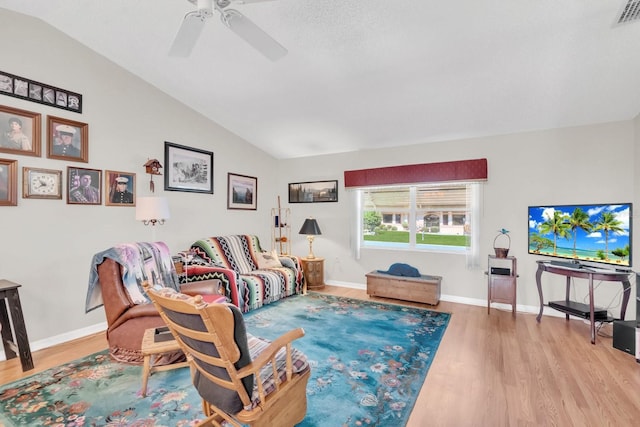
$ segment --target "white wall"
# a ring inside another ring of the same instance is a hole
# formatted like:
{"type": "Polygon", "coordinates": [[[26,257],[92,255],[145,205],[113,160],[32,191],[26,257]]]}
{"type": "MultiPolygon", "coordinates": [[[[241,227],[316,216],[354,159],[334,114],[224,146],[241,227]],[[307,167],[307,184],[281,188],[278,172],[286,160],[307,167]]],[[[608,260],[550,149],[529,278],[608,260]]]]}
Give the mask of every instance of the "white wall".
{"type": "Polygon", "coordinates": [[[99,309],[85,315],[84,306],[90,262],[93,254],[121,242],[152,240],[152,229],[134,221],[134,207],[66,205],[66,190],[62,200],[22,199],[22,166],[62,170],[65,184],[67,166],[136,173],[138,195],[149,195],[149,177],[142,166],[150,158],[158,158],[164,166],[164,140],[214,152],[214,195],[164,191],[163,176],[154,178],[157,194],[169,197],[171,218],[165,225],[155,227],[155,239],[166,241],[173,252],[185,249],[198,238],[227,233],[255,233],[268,244],[270,208],[275,205],[275,159],[177,102],[143,81],[38,20],[4,11],[0,15],[0,49],[7,59],[0,68],[4,71],[83,94],[83,113],[79,114],[1,95],[0,104],[40,113],[43,121],[43,154],[40,158],[0,153],[0,158],[17,159],[19,170],[19,198],[17,207],[0,207],[0,277],[21,284],[20,293],[30,341],[37,341],[104,322],[104,312],[99,309]],[[89,163],[81,163],[46,159],[46,117],[50,115],[89,123],[89,163]],[[226,210],[227,172],[258,177],[258,211],[226,210]]]}
{"type": "MultiPolygon", "coordinates": [[[[443,275],[442,294],[462,299],[486,300],[486,277],[482,269],[473,271],[465,269],[465,256],[434,253],[363,249],[361,260],[351,257],[349,225],[353,212],[348,200],[350,193],[344,189],[343,170],[481,158],[488,158],[488,180],[483,189],[483,214],[481,220],[481,256],[484,261],[488,253],[493,253],[493,240],[500,228],[510,229],[511,245],[510,255],[517,256],[519,276],[517,298],[519,306],[540,307],[535,278],[538,257],[527,254],[527,207],[531,205],[630,202],[640,202],[634,182],[637,182],[637,118],[635,123],[630,121],[588,126],[419,145],[406,147],[282,161],[279,188],[289,182],[340,179],[339,203],[291,204],[293,223],[300,224],[306,216],[313,215],[318,221],[323,233],[314,242],[314,254],[325,257],[326,281],[366,283],[365,273],[377,269],[386,269],[393,262],[406,262],[416,267],[424,274],[443,275]]],[[[604,284],[596,290],[596,303],[610,308],[617,316],[620,286],[615,283],[604,284]]],[[[564,298],[564,278],[543,275],[544,300],[564,298]]],[[[586,295],[586,281],[578,281],[576,297],[581,302],[586,295]]],[[[297,240],[293,252],[304,254],[306,241],[297,240]]],[[[640,255],[637,236],[634,244],[635,262],[640,264],[640,255]]],[[[635,313],[633,298],[627,312],[635,313]]]]}
{"type": "MultiPolygon", "coordinates": [[[[482,258],[492,251],[492,241],[499,228],[509,228],[512,241],[510,254],[519,260],[518,305],[539,306],[535,281],[536,257],[527,254],[527,206],[548,203],[558,204],[632,201],[640,210],[640,148],[640,117],[632,121],[420,145],[278,161],[41,22],[5,11],[0,16],[0,46],[5,58],[20,58],[1,70],[84,94],[82,115],[0,95],[0,104],[42,113],[44,124],[48,114],[89,123],[90,163],[84,164],[0,153],[0,158],[18,159],[19,166],[40,167],[66,171],[67,166],[136,172],[138,195],[148,194],[149,177],[142,166],[149,157],[164,160],[164,140],[214,151],[215,195],[163,192],[163,181],[156,178],[156,193],[169,197],[172,217],[165,226],[155,227],[155,239],[166,241],[174,252],[183,249],[200,237],[243,232],[259,234],[264,246],[269,248],[270,209],[276,205],[276,196],[280,194],[283,206],[291,208],[292,252],[305,257],[308,242],[296,233],[307,215],[317,218],[323,233],[314,242],[315,255],[326,257],[325,274],[327,282],[364,284],[367,271],[387,267],[394,262],[407,262],[426,274],[443,275],[443,294],[456,298],[479,301],[486,299],[486,279],[482,270],[467,271],[464,256],[364,249],[360,260],[352,258],[350,225],[354,214],[344,187],[343,170],[487,157],[490,177],[484,186],[481,225],[482,258]],[[339,203],[287,204],[287,183],[294,182],[339,179],[339,203]],[[228,172],[258,177],[258,211],[231,211],[226,209],[226,185],[228,172]]],[[[91,255],[120,242],[152,239],[152,229],[134,221],[134,208],[66,205],[65,200],[19,199],[18,207],[1,207],[0,277],[23,284],[20,290],[30,341],[43,343],[52,336],[53,341],[105,322],[101,309],[85,315],[84,306],[91,255]]],[[[604,284],[596,291],[596,301],[606,306],[619,300],[617,284],[604,284]]],[[[551,298],[563,297],[563,278],[545,277],[545,290],[551,298]]],[[[633,245],[636,264],[640,263],[640,249],[637,235],[633,245]]],[[[578,300],[587,294],[583,285],[578,284],[578,300]]],[[[634,313],[633,298],[628,313],[634,313]]]]}

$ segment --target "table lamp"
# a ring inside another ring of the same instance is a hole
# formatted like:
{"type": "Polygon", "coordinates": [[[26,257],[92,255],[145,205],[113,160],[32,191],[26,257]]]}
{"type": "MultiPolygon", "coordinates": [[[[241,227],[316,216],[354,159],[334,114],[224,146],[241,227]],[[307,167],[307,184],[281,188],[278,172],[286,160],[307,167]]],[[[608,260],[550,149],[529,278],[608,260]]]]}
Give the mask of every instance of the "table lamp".
{"type": "Polygon", "coordinates": [[[312,245],[315,235],[321,235],[321,231],[316,220],[312,218],[306,218],[298,234],[306,235],[309,242],[309,253],[306,259],[314,259],[315,257],[312,250],[312,245]]]}

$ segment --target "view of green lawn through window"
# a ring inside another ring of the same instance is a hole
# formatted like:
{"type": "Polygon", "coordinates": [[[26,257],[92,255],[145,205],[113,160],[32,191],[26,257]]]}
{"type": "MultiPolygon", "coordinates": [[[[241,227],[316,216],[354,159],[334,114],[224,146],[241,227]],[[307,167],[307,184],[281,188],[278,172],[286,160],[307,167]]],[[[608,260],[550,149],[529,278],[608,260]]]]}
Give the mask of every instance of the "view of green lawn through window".
{"type": "MultiPolygon", "coordinates": [[[[424,244],[429,245],[465,246],[468,246],[469,242],[469,236],[461,235],[444,235],[424,233],[416,233],[416,245],[424,244]]],[[[405,231],[379,231],[375,234],[369,235],[364,235],[364,241],[375,241],[401,243],[409,243],[410,233],[405,231]]]]}
{"type": "Polygon", "coordinates": [[[441,184],[377,187],[360,190],[361,206],[360,216],[363,246],[382,247],[387,243],[390,248],[427,249],[430,245],[433,249],[458,251],[470,246],[472,231],[472,189],[470,184],[445,183],[441,184]]]}

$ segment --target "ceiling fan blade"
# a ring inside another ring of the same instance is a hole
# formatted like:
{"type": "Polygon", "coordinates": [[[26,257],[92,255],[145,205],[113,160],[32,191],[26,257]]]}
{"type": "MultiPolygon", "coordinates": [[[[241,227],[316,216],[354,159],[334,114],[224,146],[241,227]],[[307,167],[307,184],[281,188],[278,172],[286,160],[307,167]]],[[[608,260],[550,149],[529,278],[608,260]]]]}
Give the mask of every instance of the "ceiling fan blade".
{"type": "Polygon", "coordinates": [[[289,51],[245,16],[239,12],[233,9],[226,9],[221,17],[224,24],[240,37],[270,60],[275,61],[285,56],[289,51]]]}
{"type": "Polygon", "coordinates": [[[206,17],[202,15],[199,11],[194,11],[186,14],[171,47],[169,51],[169,56],[182,57],[188,57],[200,36],[205,23],[206,17]]]}

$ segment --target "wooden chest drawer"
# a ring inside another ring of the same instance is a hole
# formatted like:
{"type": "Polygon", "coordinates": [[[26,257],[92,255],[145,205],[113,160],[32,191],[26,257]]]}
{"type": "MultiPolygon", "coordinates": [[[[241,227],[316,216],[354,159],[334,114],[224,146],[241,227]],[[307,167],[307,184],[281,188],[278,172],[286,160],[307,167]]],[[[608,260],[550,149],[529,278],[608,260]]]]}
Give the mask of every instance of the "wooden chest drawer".
{"type": "Polygon", "coordinates": [[[439,303],[441,288],[441,281],[442,277],[436,276],[423,275],[419,277],[413,277],[395,276],[376,272],[372,272],[366,275],[367,279],[367,294],[371,296],[375,296],[436,305],[439,303]]]}

